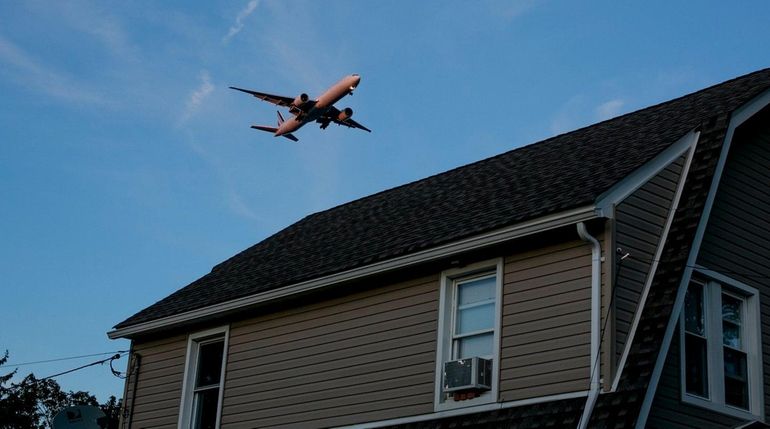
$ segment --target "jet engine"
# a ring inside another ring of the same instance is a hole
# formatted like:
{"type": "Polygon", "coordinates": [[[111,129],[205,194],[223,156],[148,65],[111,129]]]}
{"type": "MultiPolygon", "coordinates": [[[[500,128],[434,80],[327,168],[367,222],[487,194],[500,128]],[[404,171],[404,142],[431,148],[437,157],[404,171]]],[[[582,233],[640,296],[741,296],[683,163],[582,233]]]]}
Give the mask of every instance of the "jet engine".
{"type": "Polygon", "coordinates": [[[302,93],[296,97],[292,103],[293,106],[298,107],[302,106],[305,103],[309,100],[309,96],[305,93],[302,93]]]}
{"type": "Polygon", "coordinates": [[[346,108],[340,112],[337,118],[338,120],[343,122],[353,116],[353,110],[348,107],[346,108]]]}

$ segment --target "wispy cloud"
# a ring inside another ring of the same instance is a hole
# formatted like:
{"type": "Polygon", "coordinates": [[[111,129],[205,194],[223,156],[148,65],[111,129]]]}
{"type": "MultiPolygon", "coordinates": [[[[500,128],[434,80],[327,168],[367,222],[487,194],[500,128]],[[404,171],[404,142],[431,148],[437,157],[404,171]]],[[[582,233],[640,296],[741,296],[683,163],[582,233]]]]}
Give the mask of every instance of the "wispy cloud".
{"type": "Polygon", "coordinates": [[[233,24],[229,29],[228,33],[223,37],[222,42],[226,44],[236,35],[243,29],[244,25],[244,20],[255,11],[259,3],[259,0],[250,0],[246,6],[238,13],[233,24]]]}
{"type": "Polygon", "coordinates": [[[576,128],[582,121],[581,117],[586,103],[585,97],[581,95],[576,95],[565,102],[556,112],[551,121],[550,127],[552,134],[560,134],[576,128]]]}
{"type": "Polygon", "coordinates": [[[197,112],[204,101],[213,91],[215,87],[211,82],[211,78],[207,70],[202,70],[199,77],[201,82],[199,86],[190,93],[184,110],[178,122],[183,123],[193,116],[197,112]]]}
{"type": "Polygon", "coordinates": [[[10,77],[24,85],[49,96],[74,102],[93,103],[103,103],[103,99],[95,93],[85,89],[78,83],[64,74],[42,64],[14,43],[0,35],[0,63],[4,63],[9,66],[6,70],[10,77]]]}
{"type": "Polygon", "coordinates": [[[601,121],[615,117],[622,113],[622,110],[625,105],[625,101],[621,99],[615,99],[602,103],[595,108],[595,115],[597,120],[601,121]]]}
{"type": "Polygon", "coordinates": [[[259,216],[246,204],[243,197],[233,188],[229,188],[227,191],[227,202],[228,206],[233,213],[244,218],[257,221],[261,220],[259,216]]]}

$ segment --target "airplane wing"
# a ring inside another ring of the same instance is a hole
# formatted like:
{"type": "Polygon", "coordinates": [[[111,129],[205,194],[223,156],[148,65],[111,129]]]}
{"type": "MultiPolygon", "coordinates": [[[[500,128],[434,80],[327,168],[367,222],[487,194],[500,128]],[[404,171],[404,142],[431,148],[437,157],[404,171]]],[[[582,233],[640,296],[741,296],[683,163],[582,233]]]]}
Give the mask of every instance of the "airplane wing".
{"type": "Polygon", "coordinates": [[[290,107],[295,98],[264,93],[236,87],[229,87],[232,89],[246,93],[251,95],[262,100],[266,101],[279,106],[283,106],[290,107]]]}
{"type": "Polygon", "coordinates": [[[326,119],[339,125],[343,125],[352,128],[356,128],[361,129],[368,132],[371,132],[371,130],[355,121],[349,118],[343,121],[337,119],[341,112],[336,107],[332,106],[327,112],[326,119]]]}

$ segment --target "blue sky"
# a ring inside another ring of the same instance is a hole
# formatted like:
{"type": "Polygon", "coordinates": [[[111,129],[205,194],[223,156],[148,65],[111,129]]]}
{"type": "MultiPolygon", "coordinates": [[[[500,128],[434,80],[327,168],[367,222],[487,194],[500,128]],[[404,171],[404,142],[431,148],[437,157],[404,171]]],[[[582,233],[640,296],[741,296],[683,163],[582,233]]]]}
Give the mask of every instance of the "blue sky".
{"type": "MultiPolygon", "coordinates": [[[[770,2],[622,2],[497,1],[415,2],[212,1],[124,2],[78,0],[62,2],[0,2],[0,350],[8,348],[15,363],[125,349],[129,342],[108,340],[105,333],[116,323],[201,276],[219,262],[310,213],[483,158],[705,87],[770,65],[768,53],[770,2]],[[341,76],[359,72],[363,79],[356,93],[337,106],[354,108],[354,118],[373,130],[373,134],[331,126],[325,132],[312,125],[298,131],[299,144],[250,129],[251,124],[275,124],[274,107],[227,88],[232,85],[293,96],[305,91],[315,97],[341,76]]],[[[101,398],[122,392],[122,382],[99,366],[58,378],[64,389],[87,389],[101,398]]],[[[86,359],[19,367],[20,372],[44,376],[96,360],[86,359]]]]}

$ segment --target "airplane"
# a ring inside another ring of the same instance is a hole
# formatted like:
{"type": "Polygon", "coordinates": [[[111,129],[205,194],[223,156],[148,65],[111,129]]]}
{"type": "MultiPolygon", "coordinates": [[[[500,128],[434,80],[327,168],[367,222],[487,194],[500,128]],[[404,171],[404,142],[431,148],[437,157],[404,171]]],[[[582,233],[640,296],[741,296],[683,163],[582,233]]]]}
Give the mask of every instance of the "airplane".
{"type": "Polygon", "coordinates": [[[345,77],[331,87],[315,100],[310,100],[308,94],[302,93],[295,98],[264,93],[236,87],[229,88],[243,92],[278,106],[289,107],[289,112],[295,116],[286,121],[278,110],[278,126],[274,127],[258,125],[252,125],[250,128],[273,133],[275,137],[284,137],[295,142],[299,140],[292,133],[306,124],[314,121],[320,124],[320,129],[326,129],[331,122],[353,128],[357,128],[371,133],[371,130],[351,119],[354,110],[348,107],[342,110],[337,109],[334,104],[348,94],[352,95],[354,90],[359,85],[361,78],[357,73],[345,77]]]}

